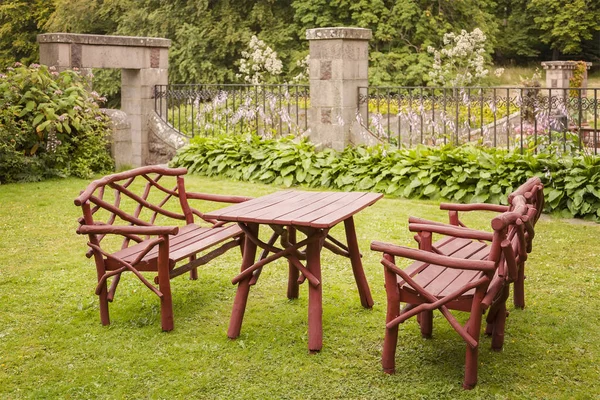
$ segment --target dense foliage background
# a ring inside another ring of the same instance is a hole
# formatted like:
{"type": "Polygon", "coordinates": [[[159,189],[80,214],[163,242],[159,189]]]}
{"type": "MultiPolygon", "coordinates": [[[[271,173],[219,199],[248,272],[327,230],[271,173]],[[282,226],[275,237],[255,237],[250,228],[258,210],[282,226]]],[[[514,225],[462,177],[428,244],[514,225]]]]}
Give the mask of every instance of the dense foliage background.
{"type": "Polygon", "coordinates": [[[307,28],[341,25],[367,27],[373,30],[374,37],[371,43],[371,84],[424,84],[433,56],[426,51],[428,46],[439,47],[444,33],[481,28],[488,38],[488,53],[498,65],[561,58],[599,61],[600,54],[600,3],[596,0],[344,0],[80,0],[4,0],[0,6],[0,69],[18,61],[28,64],[37,60],[36,34],[44,32],[62,32],[158,36],[172,39],[170,78],[174,83],[209,82],[234,82],[241,51],[247,46],[252,35],[256,34],[278,52],[284,63],[285,80],[297,74],[296,62],[306,56],[308,43],[303,39],[307,28]]]}

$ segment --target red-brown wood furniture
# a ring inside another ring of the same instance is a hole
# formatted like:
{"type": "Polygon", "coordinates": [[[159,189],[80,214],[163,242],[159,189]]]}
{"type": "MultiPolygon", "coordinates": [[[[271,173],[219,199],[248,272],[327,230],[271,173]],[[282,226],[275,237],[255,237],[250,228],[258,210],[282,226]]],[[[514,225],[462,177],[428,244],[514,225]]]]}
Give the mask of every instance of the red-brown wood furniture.
{"type": "MultiPolygon", "coordinates": [[[[476,211],[491,211],[500,213],[510,211],[514,208],[513,200],[519,196],[523,196],[532,209],[537,211],[529,219],[527,226],[533,228],[526,232],[527,244],[527,253],[532,252],[532,243],[534,236],[534,227],[542,213],[544,205],[543,185],[539,177],[531,177],[508,196],[508,206],[481,203],[465,204],[441,203],[440,208],[444,210],[448,210],[449,218],[449,223],[452,225],[466,227],[459,217],[459,212],[476,211]]],[[[525,266],[524,263],[519,269],[519,274],[514,283],[513,301],[515,307],[523,309],[525,307],[524,286],[525,278],[525,266]]],[[[410,218],[408,222],[417,222],[417,219],[410,218]]]]}
{"type": "Polygon", "coordinates": [[[382,194],[353,192],[309,192],[290,190],[275,193],[205,214],[205,217],[221,221],[236,222],[245,234],[244,254],[240,274],[231,281],[238,286],[227,336],[234,339],[239,336],[248,297],[250,286],[255,283],[261,270],[266,264],[282,257],[287,258],[289,265],[288,298],[298,298],[298,283],[308,279],[308,347],[310,351],[319,351],[322,347],[322,321],[321,248],[325,248],[350,259],[362,305],[368,308],[372,307],[373,301],[363,269],[356,236],[353,215],[374,203],[381,198],[382,194]],[[344,223],[347,245],[332,237],[328,231],[340,222],[344,223]],[[259,225],[270,226],[274,233],[267,243],[259,238],[259,225]],[[264,249],[258,261],[255,261],[257,247],[264,249]],[[305,239],[297,241],[297,230],[305,235],[305,239]],[[281,247],[275,247],[276,239],[280,239],[281,247]],[[301,262],[306,258],[306,266],[301,262]],[[306,246],[305,252],[300,251],[306,246]]]}
{"type": "Polygon", "coordinates": [[[506,300],[509,294],[509,284],[517,279],[527,253],[527,232],[532,230],[531,218],[537,211],[531,207],[523,196],[514,196],[512,210],[504,212],[491,221],[493,232],[484,232],[462,227],[422,221],[409,223],[409,229],[417,234],[419,250],[380,242],[372,242],[370,249],[384,253],[381,262],[384,266],[387,303],[386,328],[382,358],[384,372],[391,373],[395,372],[395,355],[398,333],[398,325],[413,316],[417,316],[423,338],[432,336],[433,310],[438,309],[467,344],[463,388],[472,389],[477,383],[477,360],[482,314],[488,309],[488,327],[492,336],[492,348],[499,351],[503,345],[506,314],[506,300]],[[449,310],[470,312],[469,318],[464,327],[449,310]],[[415,260],[410,266],[403,270],[396,265],[395,256],[415,260]],[[433,245],[432,234],[442,234],[445,238],[433,245]],[[406,303],[405,307],[400,310],[400,303],[406,303]]]}
{"type": "Polygon", "coordinates": [[[240,203],[251,198],[245,197],[186,192],[183,177],[188,171],[184,168],[173,169],[157,166],[147,166],[107,176],[91,183],[74,202],[84,213],[76,233],[89,235],[87,256],[95,259],[98,283],[95,290],[100,300],[101,321],[105,326],[110,323],[108,303],[112,301],[122,273],[130,271],[160,298],[162,330],[169,331],[174,328],[170,279],[190,271],[190,279],[197,279],[197,267],[203,265],[232,248],[243,244],[243,233],[237,225],[217,222],[189,205],[189,200],[198,200],[233,203],[240,203]],[[158,289],[142,275],[144,271],[158,272],[154,282],[158,289]],[[115,240],[113,234],[122,239],[119,247],[115,240]],[[175,268],[176,263],[187,260],[185,264],[175,268]],[[210,249],[213,249],[200,257],[196,256],[210,249]],[[204,227],[196,223],[195,218],[202,222],[204,227]],[[172,223],[184,224],[180,228],[172,223]],[[109,289],[106,283],[112,279],[109,289]]]}

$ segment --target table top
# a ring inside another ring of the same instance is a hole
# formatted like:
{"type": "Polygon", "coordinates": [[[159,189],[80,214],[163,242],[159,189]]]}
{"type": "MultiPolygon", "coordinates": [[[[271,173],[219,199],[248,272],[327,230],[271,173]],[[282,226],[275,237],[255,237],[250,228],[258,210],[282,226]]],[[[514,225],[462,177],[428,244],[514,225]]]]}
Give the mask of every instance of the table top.
{"type": "Polygon", "coordinates": [[[205,217],[222,221],[303,226],[318,228],[330,228],[379,200],[383,195],[379,193],[357,192],[314,192],[291,190],[285,190],[250,200],[207,213],[205,217]]]}

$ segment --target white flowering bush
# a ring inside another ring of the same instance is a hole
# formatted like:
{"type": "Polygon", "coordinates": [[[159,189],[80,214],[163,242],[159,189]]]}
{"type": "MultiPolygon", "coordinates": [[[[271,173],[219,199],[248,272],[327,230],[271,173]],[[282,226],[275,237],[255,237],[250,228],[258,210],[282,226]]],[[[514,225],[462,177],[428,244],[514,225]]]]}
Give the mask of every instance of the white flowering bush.
{"type": "Polygon", "coordinates": [[[440,51],[430,46],[426,49],[434,55],[434,61],[429,75],[432,84],[447,87],[462,87],[475,85],[488,75],[489,71],[486,67],[485,54],[486,53],[485,46],[486,36],[479,28],[475,28],[471,33],[463,29],[460,34],[450,33],[444,34],[443,41],[444,46],[440,51]]]}
{"type": "Polygon", "coordinates": [[[308,82],[309,76],[309,69],[310,55],[306,55],[303,59],[301,59],[296,62],[296,67],[301,70],[297,75],[292,78],[292,82],[298,84],[304,83],[308,82]]]}
{"type": "Polygon", "coordinates": [[[271,83],[276,82],[282,71],[282,63],[276,52],[263,41],[253,35],[249,43],[248,51],[242,51],[242,57],[239,61],[239,71],[238,78],[243,78],[244,82],[257,85],[267,82],[271,83]]]}

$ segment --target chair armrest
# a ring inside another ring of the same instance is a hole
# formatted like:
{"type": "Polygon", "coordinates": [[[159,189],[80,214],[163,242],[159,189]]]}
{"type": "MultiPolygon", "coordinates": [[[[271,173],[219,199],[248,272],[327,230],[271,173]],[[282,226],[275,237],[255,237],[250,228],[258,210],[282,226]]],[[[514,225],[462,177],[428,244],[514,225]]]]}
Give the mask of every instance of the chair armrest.
{"type": "Polygon", "coordinates": [[[509,206],[500,205],[484,203],[461,204],[447,203],[441,203],[439,208],[443,210],[454,211],[484,211],[505,212],[509,210],[509,206]]]}
{"type": "Polygon", "coordinates": [[[470,260],[447,256],[442,255],[426,251],[382,242],[375,241],[371,243],[371,250],[385,253],[391,255],[406,258],[431,264],[439,265],[451,268],[467,270],[476,270],[490,272],[495,270],[495,263],[491,261],[481,260],[470,260]]]}
{"type": "Polygon", "coordinates": [[[204,193],[194,192],[186,192],[186,197],[189,199],[202,200],[218,202],[231,203],[240,203],[249,200],[253,199],[253,197],[238,196],[232,195],[224,195],[204,193]]]}
{"type": "Polygon", "coordinates": [[[461,238],[477,240],[481,240],[492,241],[493,237],[493,233],[458,226],[439,223],[430,224],[426,223],[409,223],[409,230],[413,232],[423,232],[423,231],[461,238]]]}
{"type": "Polygon", "coordinates": [[[173,226],[132,226],[94,225],[83,225],[77,228],[77,234],[100,234],[143,235],[176,235],[179,231],[179,227],[173,226]]]}

